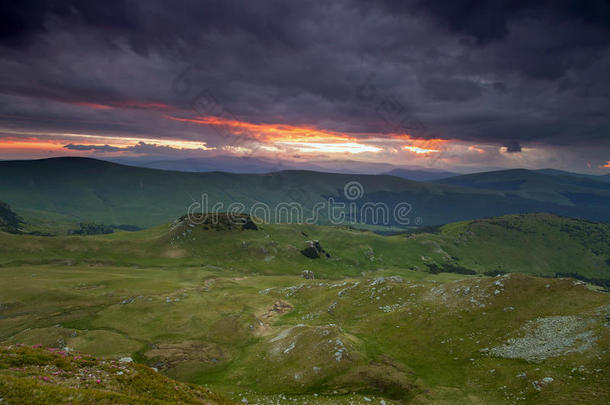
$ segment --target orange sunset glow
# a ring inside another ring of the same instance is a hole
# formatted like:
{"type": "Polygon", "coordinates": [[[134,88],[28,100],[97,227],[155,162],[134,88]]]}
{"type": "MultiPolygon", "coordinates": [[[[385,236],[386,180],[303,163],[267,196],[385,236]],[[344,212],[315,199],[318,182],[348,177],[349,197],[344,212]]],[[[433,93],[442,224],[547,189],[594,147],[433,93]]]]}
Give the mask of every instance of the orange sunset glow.
{"type": "Polygon", "coordinates": [[[33,150],[50,150],[48,149],[61,150],[63,147],[63,143],[52,140],[45,140],[33,138],[25,139],[24,138],[16,139],[5,138],[0,141],[0,150],[24,150],[28,149],[33,150]]]}
{"type": "Polygon", "coordinates": [[[356,140],[356,138],[347,134],[338,132],[317,129],[309,126],[297,126],[282,124],[258,124],[212,116],[192,118],[183,118],[171,116],[163,116],[166,118],[172,120],[228,128],[232,134],[241,135],[247,135],[255,139],[263,141],[298,141],[321,140],[330,141],[339,139],[344,140],[356,140]]]}
{"type": "MultiPolygon", "coordinates": [[[[322,129],[309,125],[293,125],[273,123],[255,123],[214,116],[201,116],[194,118],[177,117],[170,115],[161,115],[168,120],[214,127],[222,135],[232,135],[244,137],[243,141],[252,141],[258,143],[256,150],[270,152],[297,152],[307,154],[358,154],[369,153],[376,154],[386,151],[398,150],[422,157],[441,152],[443,145],[451,141],[440,139],[416,139],[407,134],[393,133],[349,133],[322,129]]],[[[19,135],[30,135],[24,138],[5,138],[0,144],[2,150],[61,150],[73,143],[85,144],[71,148],[83,151],[97,153],[112,153],[116,154],[135,153],[132,148],[139,143],[167,147],[178,150],[212,150],[217,149],[208,147],[206,142],[182,139],[160,139],[149,137],[121,136],[111,136],[91,134],[65,133],[23,132],[19,135]],[[103,146],[117,148],[117,150],[103,150],[103,146]]],[[[132,106],[156,109],[166,109],[164,104],[154,104],[131,102],[122,102],[123,107],[132,106]]],[[[228,145],[222,148],[233,153],[251,153],[252,149],[247,145],[228,145]]],[[[98,109],[115,108],[110,106],[90,103],[85,103],[89,107],[98,109]]]]}
{"type": "Polygon", "coordinates": [[[479,147],[477,146],[479,145],[472,145],[468,147],[468,150],[471,151],[476,152],[481,154],[485,153],[485,150],[479,147]]]}
{"type": "MultiPolygon", "coordinates": [[[[140,137],[123,137],[83,134],[50,134],[53,138],[31,136],[26,138],[18,138],[12,137],[0,138],[0,150],[5,152],[10,151],[22,151],[26,150],[35,151],[66,151],[66,144],[80,141],[85,142],[89,146],[97,147],[108,146],[126,150],[138,144],[146,144],[171,148],[179,150],[212,150],[215,148],[208,148],[205,142],[174,139],[169,140],[140,137]]],[[[117,151],[117,153],[123,153],[123,151],[117,151]]]]}
{"type": "Polygon", "coordinates": [[[243,135],[256,141],[294,148],[302,152],[349,153],[359,153],[368,152],[375,153],[383,151],[383,147],[371,144],[388,141],[409,144],[401,146],[403,150],[417,154],[427,154],[441,152],[438,148],[448,141],[439,139],[431,139],[425,140],[413,138],[407,134],[362,134],[358,137],[352,134],[342,132],[319,129],[312,126],[300,126],[281,124],[265,124],[253,123],[211,116],[192,118],[183,118],[166,115],[165,118],[177,121],[220,127],[234,135],[243,135]]]}

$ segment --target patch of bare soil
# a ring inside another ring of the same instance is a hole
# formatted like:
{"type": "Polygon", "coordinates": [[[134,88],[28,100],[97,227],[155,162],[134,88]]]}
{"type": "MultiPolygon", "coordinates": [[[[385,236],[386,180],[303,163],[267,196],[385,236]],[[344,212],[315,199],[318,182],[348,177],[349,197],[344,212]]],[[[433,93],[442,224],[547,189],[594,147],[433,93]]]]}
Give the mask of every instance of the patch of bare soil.
{"type": "Polygon", "coordinates": [[[269,320],[286,313],[292,311],[293,307],[290,303],[280,300],[275,302],[269,310],[263,314],[261,318],[265,320],[269,320]]]}
{"type": "Polygon", "coordinates": [[[265,312],[261,315],[256,317],[257,319],[257,323],[256,327],[255,334],[260,336],[269,334],[272,330],[269,324],[276,318],[280,316],[293,310],[294,307],[286,301],[278,300],[265,312]]]}
{"type": "Polygon", "coordinates": [[[187,255],[187,251],[183,249],[171,248],[162,253],[162,257],[167,258],[175,259],[176,258],[181,258],[187,255]]]}
{"type": "Polygon", "coordinates": [[[156,369],[165,369],[174,367],[180,363],[188,361],[194,361],[208,363],[216,363],[224,361],[228,359],[228,354],[222,350],[222,348],[216,344],[204,342],[184,342],[176,344],[158,344],[151,350],[145,353],[145,356],[150,359],[156,369]]]}

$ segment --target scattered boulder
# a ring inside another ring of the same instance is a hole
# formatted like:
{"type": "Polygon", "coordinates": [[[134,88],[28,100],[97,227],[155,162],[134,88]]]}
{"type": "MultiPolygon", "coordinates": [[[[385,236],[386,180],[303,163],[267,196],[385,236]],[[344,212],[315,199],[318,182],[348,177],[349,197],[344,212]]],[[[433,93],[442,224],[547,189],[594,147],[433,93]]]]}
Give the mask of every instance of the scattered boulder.
{"type": "Polygon", "coordinates": [[[301,276],[306,279],[315,279],[315,275],[314,275],[313,271],[308,270],[304,270],[301,272],[301,276]]]}
{"type": "Polygon", "coordinates": [[[538,391],[541,391],[544,386],[548,384],[553,382],[555,380],[551,377],[545,377],[540,381],[536,380],[532,382],[533,387],[538,391]]]}
{"type": "Polygon", "coordinates": [[[370,286],[375,286],[383,284],[386,282],[389,282],[402,283],[403,281],[402,277],[398,276],[389,276],[387,277],[379,277],[374,279],[369,285],[370,286]]]}
{"type": "Polygon", "coordinates": [[[527,322],[522,329],[521,337],[510,338],[504,343],[496,347],[481,349],[485,353],[497,357],[520,359],[533,362],[539,362],[551,357],[557,356],[572,352],[581,353],[591,348],[597,337],[591,329],[594,320],[573,316],[551,316],[527,322]]]}
{"type": "Polygon", "coordinates": [[[307,242],[307,247],[299,252],[309,258],[314,259],[319,258],[323,256],[330,258],[331,257],[329,253],[325,251],[318,240],[312,240],[307,242]]]}

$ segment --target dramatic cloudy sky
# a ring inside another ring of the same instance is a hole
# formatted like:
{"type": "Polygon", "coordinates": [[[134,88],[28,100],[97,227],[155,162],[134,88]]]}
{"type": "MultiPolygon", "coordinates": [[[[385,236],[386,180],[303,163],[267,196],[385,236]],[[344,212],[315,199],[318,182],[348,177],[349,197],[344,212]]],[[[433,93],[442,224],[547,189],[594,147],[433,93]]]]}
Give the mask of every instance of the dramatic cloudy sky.
{"type": "Polygon", "coordinates": [[[465,171],[504,167],[555,168],[602,174],[610,171],[610,0],[384,1],[154,1],[46,1],[20,0],[0,2],[0,159],[31,158],[65,155],[173,159],[231,154],[300,161],[323,160],[352,160],[465,171]]]}

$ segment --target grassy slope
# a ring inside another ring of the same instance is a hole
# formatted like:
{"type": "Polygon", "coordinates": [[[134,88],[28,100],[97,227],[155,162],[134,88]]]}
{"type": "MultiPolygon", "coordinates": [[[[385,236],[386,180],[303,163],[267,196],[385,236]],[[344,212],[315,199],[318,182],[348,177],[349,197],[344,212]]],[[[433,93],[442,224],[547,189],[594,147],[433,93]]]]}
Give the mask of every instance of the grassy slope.
{"type": "MultiPolygon", "coordinates": [[[[248,208],[258,201],[274,207],[281,202],[299,202],[304,206],[306,215],[316,202],[325,201],[329,197],[341,199],[344,185],[351,181],[359,181],[363,186],[366,195],[357,203],[384,202],[392,207],[400,201],[412,204],[411,222],[418,218],[426,225],[436,225],[464,219],[485,217],[510,213],[547,212],[599,220],[610,220],[610,214],[604,204],[610,192],[607,187],[608,183],[586,180],[592,183],[585,187],[580,184],[566,184],[560,191],[571,192],[575,202],[553,190],[551,199],[546,197],[547,191],[508,192],[502,189],[487,190],[479,188],[479,184],[468,184],[470,188],[438,183],[420,183],[389,176],[346,175],[300,171],[289,171],[263,175],[253,175],[218,173],[185,173],[124,166],[98,160],[79,158],[58,158],[36,161],[0,162],[0,198],[13,206],[17,212],[29,219],[31,229],[45,228],[47,222],[70,223],[81,221],[94,221],[117,225],[128,224],[146,227],[167,222],[184,213],[193,201],[200,201],[202,193],[209,195],[210,203],[221,202],[227,205],[234,202],[241,202],[248,208]]],[[[543,184],[554,184],[560,176],[537,174],[543,184]]],[[[575,183],[582,180],[572,178],[575,183]]]]}
{"type": "Polygon", "coordinates": [[[0,275],[0,342],[65,346],[98,356],[113,358],[130,355],[179,380],[206,385],[233,398],[274,404],[283,395],[307,403],[362,403],[364,396],[422,403],[479,403],[573,401],[596,403],[610,399],[607,314],[608,296],[567,279],[538,279],[523,275],[499,278],[477,277],[444,273],[435,275],[422,271],[431,263],[455,262],[476,270],[501,270],[548,274],[567,269],[591,276],[606,275],[608,226],[546,215],[525,215],[449,224],[438,233],[385,236],[351,229],[313,226],[267,225],[256,231],[236,231],[164,226],[139,232],[83,237],[40,237],[0,234],[0,275]],[[567,354],[538,363],[488,357],[479,351],[505,341],[530,319],[559,315],[579,315],[591,320],[597,342],[585,353],[567,354]],[[309,259],[298,253],[309,239],[319,239],[332,258],[309,259]],[[548,376],[557,382],[538,392],[532,383],[548,376]],[[305,280],[296,275],[306,268],[314,271],[319,280],[305,280]],[[269,311],[277,301],[292,306],[285,313],[269,311]],[[375,281],[376,276],[401,275],[405,281],[375,281]],[[458,292],[470,287],[471,296],[458,292]],[[504,287],[496,294],[498,279],[504,287]],[[514,377],[525,371],[526,379],[514,377]]]}
{"type": "Polygon", "coordinates": [[[373,278],[361,277],[338,281],[308,280],[292,276],[248,276],[220,269],[143,269],[104,267],[27,266],[1,269],[5,282],[0,289],[3,305],[0,340],[8,344],[19,343],[67,347],[112,359],[129,354],[140,361],[155,365],[170,377],[207,386],[237,399],[270,401],[285,393],[301,402],[322,403],[327,400],[363,403],[362,395],[423,403],[500,403],[519,397],[531,403],[572,399],[592,404],[610,398],[607,348],[610,340],[601,306],[610,304],[607,296],[566,280],[548,280],[516,275],[508,278],[477,278],[454,275],[427,275],[415,271],[404,282],[375,282],[373,278]],[[591,327],[598,338],[593,348],[583,354],[567,354],[538,364],[485,356],[480,350],[503,342],[528,320],[538,317],[575,314],[585,316],[593,322],[591,327]],[[481,290],[485,307],[476,306],[452,291],[467,286],[481,290]],[[293,311],[269,318],[263,316],[278,300],[292,305],[293,311]],[[557,383],[539,392],[533,388],[532,381],[552,376],[557,383]],[[503,293],[494,295],[495,280],[503,280],[503,293]],[[447,289],[448,302],[433,292],[440,287],[447,289]],[[514,377],[526,371],[527,380],[514,377]],[[337,361],[337,349],[345,348],[337,361]],[[583,371],[570,371],[581,366],[583,371]]]}
{"type": "Polygon", "coordinates": [[[610,279],[610,225],[606,223],[595,223],[543,214],[507,216],[485,220],[478,220],[446,225],[442,228],[441,237],[444,241],[448,253],[459,258],[459,263],[478,272],[491,271],[521,271],[532,274],[551,276],[557,273],[576,273],[589,278],[610,279]]]}
{"type": "Polygon", "coordinates": [[[604,180],[604,176],[582,176],[556,171],[548,173],[541,171],[534,171],[522,169],[512,169],[463,175],[439,180],[435,183],[446,184],[507,192],[524,197],[557,204],[563,206],[568,207],[588,200],[588,209],[600,212],[607,211],[608,204],[610,204],[610,184],[604,180]]]}
{"type": "Polygon", "coordinates": [[[9,403],[23,403],[50,404],[64,403],[77,404],[114,404],[118,403],[163,405],[179,403],[188,404],[232,404],[220,396],[202,388],[174,381],[142,365],[100,360],[90,355],[35,347],[18,346],[0,347],[0,398],[9,403]]]}
{"type": "Polygon", "coordinates": [[[363,272],[384,269],[402,273],[411,270],[427,270],[432,265],[443,267],[450,265],[460,266],[478,273],[493,271],[519,272],[553,277],[557,273],[576,273],[588,278],[610,279],[610,233],[608,224],[600,224],[543,214],[529,214],[455,223],[441,227],[438,233],[404,234],[392,236],[382,236],[369,232],[342,227],[328,227],[309,225],[265,225],[256,231],[205,230],[201,227],[180,226],[172,230],[167,225],[132,233],[124,232],[100,236],[41,237],[0,234],[0,265],[9,266],[24,264],[50,264],[54,263],[125,266],[191,267],[216,266],[248,273],[258,273],[266,275],[298,274],[304,269],[309,269],[322,276],[334,278],[359,275],[363,272]],[[306,245],[306,240],[318,239],[332,257],[312,260],[299,253],[306,245]]]}

